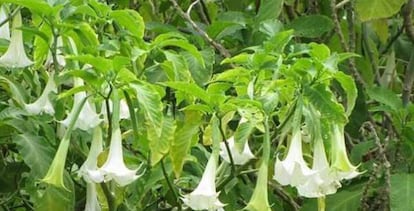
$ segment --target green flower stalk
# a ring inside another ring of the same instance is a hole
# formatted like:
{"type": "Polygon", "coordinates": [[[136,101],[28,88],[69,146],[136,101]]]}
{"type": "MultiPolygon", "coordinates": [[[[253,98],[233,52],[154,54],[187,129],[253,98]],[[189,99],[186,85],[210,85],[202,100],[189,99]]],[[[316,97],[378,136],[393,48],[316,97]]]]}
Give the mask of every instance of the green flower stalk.
{"type": "Polygon", "coordinates": [[[46,175],[42,180],[43,182],[57,186],[57,187],[67,189],[64,184],[64,171],[65,163],[70,142],[70,139],[72,131],[80,113],[87,99],[88,98],[84,98],[79,104],[75,105],[74,114],[74,118],[72,118],[59,146],[55,156],[49,169],[46,175]]]}
{"type": "Polygon", "coordinates": [[[267,188],[268,176],[268,165],[270,157],[270,139],[268,121],[266,117],[265,124],[265,130],[263,146],[263,160],[260,167],[258,174],[258,180],[255,189],[251,198],[247,206],[243,209],[250,211],[271,211],[270,206],[268,200],[268,192],[267,188]]]}

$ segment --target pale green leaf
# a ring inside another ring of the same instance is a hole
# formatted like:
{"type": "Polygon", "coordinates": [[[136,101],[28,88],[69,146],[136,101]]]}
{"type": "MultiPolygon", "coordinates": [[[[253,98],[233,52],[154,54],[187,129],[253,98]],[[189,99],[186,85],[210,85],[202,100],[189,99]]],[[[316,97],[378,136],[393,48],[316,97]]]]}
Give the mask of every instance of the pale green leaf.
{"type": "Polygon", "coordinates": [[[142,39],[143,38],[145,29],[145,25],[143,19],[139,13],[134,10],[127,9],[125,10],[120,10],[112,11],[110,15],[113,18],[122,26],[126,28],[128,30],[135,36],[140,39],[142,39]]]}
{"type": "Polygon", "coordinates": [[[157,164],[169,151],[171,143],[173,140],[176,127],[174,120],[171,118],[164,118],[162,128],[161,134],[159,135],[154,131],[153,127],[149,127],[147,130],[147,134],[150,142],[149,145],[151,152],[151,165],[153,166],[157,164]]]}
{"type": "Polygon", "coordinates": [[[267,1],[262,1],[262,5],[261,3],[256,19],[257,17],[257,21],[259,22],[270,19],[277,19],[279,16],[283,8],[283,4],[284,0],[265,0],[267,1]]]}
{"type": "Polygon", "coordinates": [[[414,200],[412,200],[412,198],[414,194],[414,174],[396,174],[391,176],[391,187],[390,200],[391,210],[394,211],[404,211],[411,210],[414,206],[414,200]]]}
{"type": "Polygon", "coordinates": [[[346,109],[346,114],[349,116],[352,112],[353,108],[354,108],[358,92],[356,85],[352,77],[340,71],[339,71],[334,74],[334,78],[338,81],[344,90],[347,96],[346,103],[347,104],[346,109]]]}
{"type": "Polygon", "coordinates": [[[322,85],[318,85],[316,86],[307,88],[304,92],[307,98],[313,105],[316,109],[320,111],[321,115],[322,118],[326,118],[337,122],[346,122],[347,119],[343,108],[339,103],[334,100],[333,95],[332,93],[325,88],[326,87],[322,85]]]}
{"type": "Polygon", "coordinates": [[[52,161],[54,153],[54,150],[50,147],[48,142],[42,137],[37,136],[32,134],[21,134],[13,137],[13,142],[16,143],[18,149],[20,153],[23,157],[24,162],[31,168],[31,173],[36,177],[40,178],[44,176],[48,170],[49,166],[52,161]]]}
{"type": "Polygon", "coordinates": [[[383,87],[374,87],[367,89],[367,93],[371,98],[380,103],[388,106],[395,111],[401,108],[402,108],[402,102],[400,98],[393,92],[390,90],[383,87]]]}
{"type": "Polygon", "coordinates": [[[161,97],[154,86],[154,85],[142,81],[136,82],[130,85],[135,91],[138,102],[140,107],[143,111],[146,119],[149,123],[148,124],[155,130],[157,135],[160,136],[162,131],[163,123],[163,105],[161,101],[161,97]]]}
{"type": "Polygon", "coordinates": [[[208,104],[210,104],[211,100],[210,97],[207,92],[200,87],[195,84],[191,83],[177,81],[175,82],[165,82],[164,84],[179,91],[183,92],[186,94],[191,95],[200,99],[201,100],[202,100],[208,104]]]}
{"type": "Polygon", "coordinates": [[[244,149],[245,144],[247,141],[249,137],[255,129],[255,125],[253,122],[249,121],[249,122],[240,123],[236,130],[234,136],[236,149],[240,152],[242,152],[244,149]]]}
{"type": "Polygon", "coordinates": [[[319,37],[328,32],[332,30],[334,26],[333,22],[329,17],[322,15],[310,15],[308,16],[302,16],[298,18],[293,20],[288,26],[288,28],[294,29],[294,34],[301,37],[314,38],[319,37]]]}
{"type": "Polygon", "coordinates": [[[186,113],[185,119],[182,126],[177,129],[175,134],[174,139],[171,144],[170,155],[172,162],[173,166],[173,170],[177,178],[180,176],[184,163],[193,141],[198,138],[199,127],[202,122],[202,117],[199,112],[190,111],[186,113]]]}
{"type": "Polygon", "coordinates": [[[383,18],[387,18],[392,16],[400,11],[401,6],[407,1],[405,0],[356,0],[356,10],[358,14],[361,21],[367,21],[375,19],[383,18]]]}

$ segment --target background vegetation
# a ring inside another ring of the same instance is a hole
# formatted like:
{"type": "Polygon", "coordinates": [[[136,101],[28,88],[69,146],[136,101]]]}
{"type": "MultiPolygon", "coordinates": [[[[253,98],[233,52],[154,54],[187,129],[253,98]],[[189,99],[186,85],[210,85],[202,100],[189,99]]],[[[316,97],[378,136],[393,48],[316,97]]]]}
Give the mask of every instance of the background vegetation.
{"type": "MultiPolygon", "coordinates": [[[[414,182],[411,165],[414,160],[414,107],[412,103],[412,88],[414,80],[414,49],[413,0],[196,0],[0,0],[1,4],[7,5],[9,17],[21,12],[23,19],[22,28],[26,52],[33,62],[31,66],[22,68],[2,66],[0,70],[0,210],[83,210],[86,199],[86,184],[77,173],[88,155],[93,130],[72,130],[64,173],[65,189],[42,182],[53,160],[63,136],[61,123],[72,108],[74,94],[85,91],[91,96],[89,100],[100,114],[104,134],[105,150],[98,163],[104,163],[112,131],[111,115],[103,114],[102,104],[109,110],[109,100],[117,90],[128,105],[131,117],[121,121],[125,162],[132,169],[142,164],[141,177],[126,187],[119,187],[111,183],[102,183],[98,188],[98,197],[103,209],[134,210],[172,210],[181,209],[180,195],[191,192],[197,185],[204,170],[217,132],[222,141],[234,135],[237,140],[248,140],[256,159],[242,166],[223,164],[216,182],[221,201],[226,204],[225,210],[237,210],[246,206],[253,192],[257,179],[257,170],[264,157],[265,122],[269,122],[271,144],[268,189],[269,202],[273,210],[317,210],[317,200],[299,196],[294,188],[282,186],[273,180],[273,164],[278,153],[286,151],[283,146],[292,111],[297,105],[298,93],[302,93],[306,102],[318,108],[324,123],[346,123],[345,133],[348,156],[362,174],[351,180],[344,181],[336,194],[326,196],[326,210],[412,210],[414,190],[411,186],[414,182]],[[24,106],[40,97],[48,80],[56,74],[57,92],[49,96],[55,112],[30,115],[24,106]],[[73,77],[82,78],[86,85],[72,86],[73,77]],[[65,55],[66,65],[55,65],[60,54],[65,55]],[[240,117],[246,117],[252,124],[239,125],[240,117]],[[111,203],[106,187],[116,194],[111,203]],[[326,68],[331,68],[333,73],[322,75],[326,68]],[[60,47],[57,40],[60,36],[64,38],[60,47]],[[52,54],[52,62],[46,62],[52,54]]],[[[0,53],[5,54],[10,42],[0,38],[0,53]]],[[[10,18],[0,23],[4,25],[10,18]]]]}

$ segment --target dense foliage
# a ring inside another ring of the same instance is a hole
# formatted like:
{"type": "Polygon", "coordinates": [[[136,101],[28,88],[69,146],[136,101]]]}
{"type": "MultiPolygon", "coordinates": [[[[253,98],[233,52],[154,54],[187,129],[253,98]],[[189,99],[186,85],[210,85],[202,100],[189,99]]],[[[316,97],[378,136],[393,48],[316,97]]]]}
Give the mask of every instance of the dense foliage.
{"type": "Polygon", "coordinates": [[[414,0],[245,0],[0,0],[0,210],[249,210],[253,211],[276,210],[410,210],[414,208],[411,165],[414,160],[412,87],[414,80],[414,28],[412,15],[414,0]]]}

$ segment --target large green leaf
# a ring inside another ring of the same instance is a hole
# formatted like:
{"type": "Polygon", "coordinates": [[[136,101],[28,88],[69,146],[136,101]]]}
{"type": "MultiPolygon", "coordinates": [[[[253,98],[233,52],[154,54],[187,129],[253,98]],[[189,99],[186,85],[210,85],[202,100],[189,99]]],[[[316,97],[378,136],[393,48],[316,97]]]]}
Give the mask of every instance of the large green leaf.
{"type": "Polygon", "coordinates": [[[162,131],[163,123],[163,105],[161,101],[161,97],[153,85],[142,81],[131,84],[131,86],[136,92],[137,99],[139,104],[145,115],[145,117],[149,123],[148,125],[153,128],[158,136],[160,136],[162,131]]]}
{"type": "Polygon", "coordinates": [[[388,106],[395,111],[401,108],[402,108],[402,102],[400,98],[393,92],[390,90],[383,87],[374,87],[367,89],[367,94],[373,99],[383,104],[388,106]]]}
{"type": "Polygon", "coordinates": [[[237,128],[234,135],[236,149],[241,153],[244,149],[245,144],[247,141],[249,137],[254,130],[255,129],[255,125],[253,122],[249,121],[250,122],[245,122],[240,124],[237,128]]]}
{"type": "Polygon", "coordinates": [[[399,11],[400,11],[401,6],[407,1],[405,0],[356,0],[356,10],[362,22],[363,21],[367,21],[375,19],[386,18],[387,18],[395,14],[399,11]]]}
{"type": "Polygon", "coordinates": [[[185,93],[196,97],[202,100],[208,104],[210,104],[211,100],[210,97],[206,91],[201,88],[197,85],[196,84],[178,81],[174,82],[165,82],[164,84],[170,87],[185,93]]]}
{"type": "Polygon", "coordinates": [[[316,109],[320,111],[322,118],[327,118],[333,121],[340,122],[346,122],[347,117],[346,119],[345,113],[343,108],[338,102],[334,101],[333,94],[329,91],[328,91],[324,85],[318,85],[313,87],[309,87],[305,89],[305,94],[308,100],[314,105],[316,109]]]}
{"type": "Polygon", "coordinates": [[[52,210],[67,211],[71,211],[75,209],[75,197],[74,184],[69,174],[65,170],[64,176],[65,184],[67,185],[68,191],[62,188],[58,188],[52,185],[48,185],[45,191],[40,199],[36,202],[35,207],[35,211],[48,211],[52,210]]]}
{"type": "Polygon", "coordinates": [[[13,137],[13,142],[16,143],[19,152],[23,157],[24,162],[31,168],[31,172],[33,176],[40,178],[44,176],[48,170],[49,166],[53,159],[54,151],[48,144],[44,138],[30,134],[21,134],[13,137]]]}
{"type": "Polygon", "coordinates": [[[181,174],[184,163],[193,141],[198,139],[199,126],[202,122],[202,117],[199,112],[189,111],[186,114],[185,119],[182,126],[178,128],[174,136],[174,139],[171,144],[170,155],[172,162],[173,170],[177,179],[181,174]]]}
{"type": "Polygon", "coordinates": [[[353,108],[354,108],[358,92],[356,85],[352,77],[340,71],[339,71],[335,73],[334,78],[339,82],[346,93],[347,97],[346,101],[347,103],[346,114],[349,116],[352,112],[353,108]]]}
{"type": "Polygon", "coordinates": [[[334,25],[331,19],[330,18],[323,15],[311,15],[307,16],[302,16],[294,20],[290,23],[288,27],[294,29],[294,31],[295,35],[303,37],[314,38],[319,37],[333,29],[334,25]],[[316,27],[309,27],[311,26],[318,26],[316,27]]]}
{"type": "Polygon", "coordinates": [[[144,36],[145,26],[143,19],[139,13],[134,10],[127,9],[125,10],[120,10],[112,11],[110,15],[113,18],[122,26],[129,30],[133,35],[141,39],[144,36]]]}
{"type": "MultiPolygon", "coordinates": [[[[328,195],[326,198],[326,210],[333,211],[358,211],[360,208],[360,203],[365,183],[360,183],[352,186],[343,188],[344,189],[339,189],[337,193],[332,195],[328,195]]],[[[304,204],[301,208],[302,211],[318,210],[317,205],[316,199],[307,199],[304,204]]]]}
{"type": "Polygon", "coordinates": [[[277,19],[281,12],[283,8],[283,4],[284,0],[268,0],[264,1],[260,1],[263,3],[260,6],[257,16],[257,18],[258,22],[259,22],[270,19],[277,19]]]}
{"type": "Polygon", "coordinates": [[[414,201],[412,197],[414,196],[414,174],[396,174],[391,176],[391,187],[390,200],[391,210],[396,211],[402,211],[411,210],[414,206],[414,201]]]}
{"type": "Polygon", "coordinates": [[[156,133],[153,129],[153,127],[148,128],[147,131],[148,137],[150,142],[149,147],[150,145],[151,155],[151,165],[153,166],[159,162],[168,152],[170,148],[171,143],[174,138],[174,134],[176,127],[174,120],[171,118],[164,118],[162,127],[162,131],[160,135],[156,134],[156,133]]]}
{"type": "Polygon", "coordinates": [[[11,3],[19,5],[27,8],[34,12],[35,12],[39,14],[43,14],[48,15],[52,13],[53,12],[53,8],[43,0],[1,0],[0,2],[3,3],[11,3]]]}
{"type": "Polygon", "coordinates": [[[157,46],[161,48],[174,46],[185,50],[187,51],[195,57],[202,66],[204,66],[204,60],[202,55],[194,45],[190,44],[187,40],[179,39],[167,39],[156,43],[157,46]]]}
{"type": "Polygon", "coordinates": [[[86,55],[72,56],[66,57],[69,59],[80,61],[80,62],[89,64],[96,68],[96,70],[100,71],[102,73],[106,73],[114,68],[113,67],[112,61],[103,57],[96,56],[88,54],[86,55]]]}

